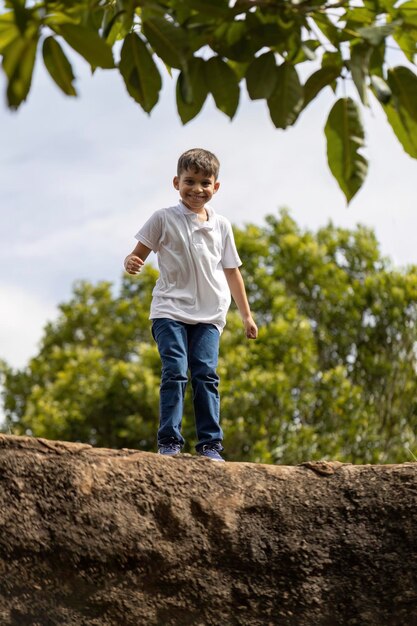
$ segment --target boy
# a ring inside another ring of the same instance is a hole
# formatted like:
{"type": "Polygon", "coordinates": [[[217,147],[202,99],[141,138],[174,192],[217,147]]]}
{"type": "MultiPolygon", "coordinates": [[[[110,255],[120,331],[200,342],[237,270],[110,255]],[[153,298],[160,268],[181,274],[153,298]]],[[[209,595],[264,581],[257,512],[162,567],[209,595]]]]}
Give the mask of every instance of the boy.
{"type": "Polygon", "coordinates": [[[197,453],[215,461],[224,461],[221,455],[223,435],[219,422],[220,414],[217,367],[220,335],[226,323],[226,314],[230,304],[232,294],[242,318],[247,339],[256,339],[258,331],[250,310],[242,277],[238,268],[241,264],[236,248],[230,222],[215,212],[208,203],[219,188],[218,176],[219,162],[215,155],[204,149],[191,149],[180,156],[173,184],[181,198],[176,206],[156,211],[135,236],[138,242],[132,253],[125,258],[124,267],[129,274],[138,274],[151,251],[157,252],[160,275],[155,285],[151,307],[152,334],[157,344],[162,364],[160,395],[160,423],[158,431],[158,450],[160,454],[173,456],[179,454],[184,443],[181,431],[183,404],[189,369],[191,377],[195,418],[198,441],[196,447],[197,453]]]}

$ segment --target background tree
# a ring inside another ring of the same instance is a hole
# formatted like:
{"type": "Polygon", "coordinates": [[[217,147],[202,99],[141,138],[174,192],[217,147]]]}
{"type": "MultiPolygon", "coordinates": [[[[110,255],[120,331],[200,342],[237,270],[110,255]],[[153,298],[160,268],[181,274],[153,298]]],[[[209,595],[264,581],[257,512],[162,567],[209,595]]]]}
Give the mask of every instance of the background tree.
{"type": "Polygon", "coordinates": [[[159,357],[150,343],[148,315],[152,288],[157,272],[149,265],[135,284],[125,279],[118,297],[113,297],[111,283],[90,284],[85,282],[75,285],[72,301],[59,306],[60,314],[56,322],[47,324],[38,355],[30,361],[26,369],[14,373],[7,368],[4,372],[6,389],[5,408],[9,423],[15,432],[60,439],[86,441],[101,446],[119,447],[136,445],[149,449],[153,445],[158,416],[159,357]]]}
{"type": "MultiPolygon", "coordinates": [[[[374,233],[361,226],[352,231],[329,225],[315,233],[300,230],[285,210],[278,216],[269,216],[264,226],[249,225],[236,232],[249,298],[260,328],[257,342],[245,341],[238,312],[231,310],[221,344],[220,370],[222,399],[222,424],[225,430],[228,459],[288,463],[325,458],[363,463],[406,461],[417,445],[417,391],[416,364],[417,267],[398,272],[380,255],[374,233]]],[[[114,295],[110,283],[77,283],[71,301],[61,305],[58,319],[46,326],[38,355],[24,369],[16,371],[2,364],[4,408],[8,427],[14,433],[88,442],[102,446],[154,449],[157,428],[160,362],[149,328],[148,313],[156,270],[149,264],[139,277],[124,276],[119,293],[114,295]]],[[[189,451],[195,443],[192,404],[188,396],[184,416],[184,431],[189,451]]]]}
{"type": "Polygon", "coordinates": [[[80,54],[93,69],[116,70],[121,73],[128,92],[148,114],[158,101],[162,83],[160,70],[163,66],[176,77],[177,110],[184,124],[200,112],[210,92],[217,107],[232,119],[237,110],[241,88],[244,83],[251,98],[265,100],[275,127],[284,129],[294,124],[304,110],[323,88],[331,86],[336,96],[325,126],[329,167],[349,202],[363,184],[367,170],[367,160],[361,151],[365,145],[365,134],[359,108],[369,106],[369,93],[373,93],[385,111],[388,121],[405,151],[412,157],[417,158],[417,76],[411,68],[417,51],[417,0],[284,0],[211,0],[34,0],[5,0],[6,9],[0,17],[0,51],[7,80],[7,100],[11,108],[18,108],[29,93],[34,65],[40,46],[45,67],[56,84],[67,96],[76,96],[74,73],[65,50],[71,49],[80,54]],[[406,66],[390,67],[386,52],[392,47],[402,50],[406,66]],[[303,64],[311,70],[303,85],[298,67],[303,64]],[[355,96],[345,85],[353,82],[355,96]]]}
{"type": "MultiPolygon", "coordinates": [[[[403,272],[391,268],[389,261],[381,257],[373,232],[360,226],[354,231],[328,226],[319,230],[316,235],[308,231],[302,232],[287,213],[283,212],[280,218],[269,216],[266,229],[251,226],[248,230],[237,232],[237,242],[243,258],[251,304],[258,318],[267,324],[282,319],[281,307],[283,302],[293,301],[295,309],[312,335],[315,361],[309,382],[305,375],[302,379],[302,386],[291,388],[291,396],[299,399],[292,413],[282,412],[288,419],[287,440],[281,436],[283,459],[295,454],[298,459],[303,440],[307,443],[306,454],[315,453],[365,462],[384,462],[390,459],[404,459],[406,448],[416,444],[416,355],[417,269],[413,267],[403,272]]],[[[306,355],[306,339],[292,347],[298,352],[298,359],[306,355]]],[[[276,450],[272,452],[276,459],[281,452],[276,450]]]]}

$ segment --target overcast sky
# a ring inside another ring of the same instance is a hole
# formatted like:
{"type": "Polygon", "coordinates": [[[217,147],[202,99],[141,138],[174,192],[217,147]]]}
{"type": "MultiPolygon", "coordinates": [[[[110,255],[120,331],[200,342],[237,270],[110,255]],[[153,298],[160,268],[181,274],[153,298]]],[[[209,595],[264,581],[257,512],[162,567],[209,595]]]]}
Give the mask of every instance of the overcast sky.
{"type": "MultiPolygon", "coordinates": [[[[167,75],[161,101],[149,117],[129,97],[116,73],[97,71],[92,79],[85,65],[80,63],[76,68],[80,98],[72,99],[63,97],[43,70],[37,68],[28,102],[16,113],[9,112],[4,103],[0,108],[1,144],[0,188],[0,223],[2,238],[0,253],[0,356],[15,367],[22,367],[35,352],[45,323],[56,315],[57,304],[70,298],[73,282],[79,279],[120,281],[123,257],[135,246],[134,234],[155,209],[176,203],[178,197],[171,184],[179,154],[190,147],[204,147],[216,153],[221,161],[221,187],[213,202],[214,208],[238,225],[250,222],[262,223],[264,216],[286,206],[300,225],[315,229],[331,220],[338,225],[353,227],[360,222],[375,228],[384,255],[390,256],[397,267],[417,262],[415,239],[417,221],[417,163],[404,153],[375,102],[365,119],[368,145],[366,153],[371,163],[366,183],[348,208],[342,194],[327,167],[323,127],[333,101],[330,90],[312,103],[294,127],[285,131],[276,130],[269,119],[266,105],[243,97],[233,123],[208,101],[199,117],[183,128],[175,110],[172,81],[167,75]]],[[[4,93],[4,82],[1,78],[0,87],[4,93]]]]}

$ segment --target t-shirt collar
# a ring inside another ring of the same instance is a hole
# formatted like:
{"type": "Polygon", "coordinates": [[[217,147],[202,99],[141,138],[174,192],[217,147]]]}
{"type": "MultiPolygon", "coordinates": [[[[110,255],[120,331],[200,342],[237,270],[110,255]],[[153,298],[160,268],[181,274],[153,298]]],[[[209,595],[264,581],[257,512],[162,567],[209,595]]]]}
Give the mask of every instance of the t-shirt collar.
{"type": "MultiPolygon", "coordinates": [[[[211,227],[212,226],[211,221],[215,213],[214,209],[209,205],[205,205],[205,208],[207,211],[209,219],[207,222],[202,222],[202,225],[207,227],[211,227]]],[[[186,206],[182,200],[180,198],[178,206],[183,213],[191,217],[196,215],[196,213],[195,213],[186,207],[186,206]]]]}

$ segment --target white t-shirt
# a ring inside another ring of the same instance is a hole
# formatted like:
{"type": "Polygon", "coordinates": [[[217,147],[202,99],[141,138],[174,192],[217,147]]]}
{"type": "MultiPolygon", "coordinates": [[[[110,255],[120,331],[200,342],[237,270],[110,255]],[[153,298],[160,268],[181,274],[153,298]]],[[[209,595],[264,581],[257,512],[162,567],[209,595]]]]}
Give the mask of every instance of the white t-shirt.
{"type": "Polygon", "coordinates": [[[226,322],[226,315],[232,299],[223,268],[237,268],[242,264],[237,252],[231,225],[226,218],[215,213],[211,206],[206,206],[209,220],[203,222],[180,201],[178,205],[156,211],[136,235],[136,239],[157,253],[160,275],[154,288],[150,314],[150,319],[167,318],[191,324],[202,323],[213,323],[221,332],[226,322]]]}

